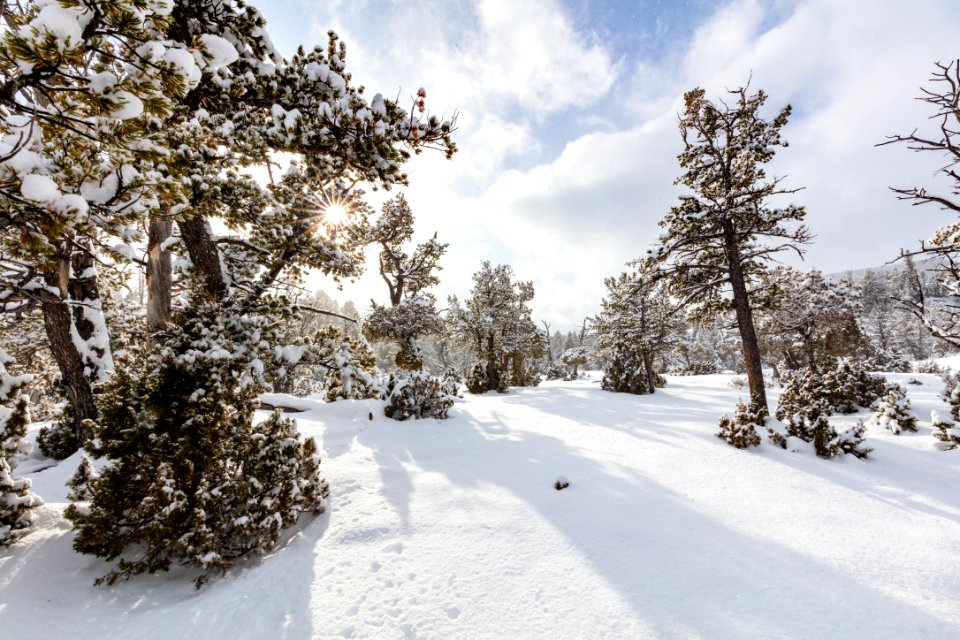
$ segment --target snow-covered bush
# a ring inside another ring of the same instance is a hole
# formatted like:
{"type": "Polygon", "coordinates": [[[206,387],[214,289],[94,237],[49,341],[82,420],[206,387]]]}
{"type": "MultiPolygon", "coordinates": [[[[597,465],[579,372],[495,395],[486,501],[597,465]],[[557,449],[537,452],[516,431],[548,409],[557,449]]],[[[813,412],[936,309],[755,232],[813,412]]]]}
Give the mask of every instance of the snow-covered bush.
{"type": "Polygon", "coordinates": [[[960,431],[952,420],[942,418],[936,410],[931,412],[931,419],[934,438],[943,443],[942,448],[945,450],[951,450],[960,446],[960,431]]]}
{"type": "Polygon", "coordinates": [[[870,407],[879,397],[885,393],[886,385],[882,377],[871,375],[861,363],[845,361],[838,364],[834,370],[826,372],[823,376],[824,397],[830,410],[841,414],[855,413],[859,407],[870,407]]]}
{"type": "Polygon", "coordinates": [[[13,360],[0,348],[0,546],[8,546],[26,534],[32,522],[32,509],[42,503],[42,499],[30,492],[31,480],[13,477],[13,469],[30,451],[23,441],[29,419],[26,398],[17,395],[22,387],[30,380],[30,376],[13,376],[7,372],[6,367],[13,360]],[[6,406],[12,399],[13,407],[6,406]]]}
{"type": "Polygon", "coordinates": [[[550,381],[555,380],[561,380],[566,376],[566,372],[565,368],[558,364],[554,363],[547,368],[547,370],[545,374],[546,380],[550,381]]]}
{"type": "Polygon", "coordinates": [[[865,378],[851,369],[841,367],[834,372],[833,381],[828,387],[825,376],[821,376],[809,368],[789,379],[782,392],[776,414],[777,419],[786,424],[786,434],[771,433],[771,439],[785,448],[787,444],[785,436],[792,436],[814,445],[817,455],[824,458],[830,458],[844,452],[865,458],[870,450],[862,447],[864,429],[862,425],[858,425],[839,435],[826,419],[835,410],[858,405],[857,401],[868,397],[875,384],[871,377],[865,378]]]}
{"type": "Polygon", "coordinates": [[[51,425],[43,427],[39,430],[36,439],[39,450],[44,456],[56,460],[64,460],[77,451],[81,445],[74,424],[74,415],[71,403],[66,403],[59,419],[51,425]]]}
{"type": "Polygon", "coordinates": [[[645,394],[650,393],[650,387],[647,375],[647,370],[640,350],[632,343],[623,343],[611,349],[612,357],[609,363],[604,369],[604,374],[601,384],[601,388],[608,391],[637,394],[645,394]]]}
{"type": "Polygon", "coordinates": [[[195,314],[178,318],[155,353],[135,366],[123,367],[104,388],[100,418],[89,446],[93,454],[109,461],[100,474],[73,488],[76,497],[90,497],[65,512],[77,531],[74,549],[118,562],[115,569],[98,580],[108,582],[137,573],[167,570],[174,561],[200,569],[199,585],[214,571],[224,571],[244,555],[265,553],[274,547],[282,530],[295,523],[301,513],[323,513],[329,488],[319,475],[316,443],[300,438],[294,422],[277,413],[257,425],[252,424],[260,393],[265,389],[264,360],[272,355],[278,323],[266,302],[257,308],[225,309],[220,304],[198,304],[195,314]]]}
{"type": "Polygon", "coordinates": [[[782,421],[789,415],[815,404],[823,414],[829,415],[835,412],[843,414],[856,412],[859,407],[869,407],[885,392],[886,386],[883,378],[871,375],[859,366],[845,362],[839,364],[836,369],[822,373],[807,368],[793,374],[786,379],[776,415],[782,421]]]}
{"type": "Polygon", "coordinates": [[[720,420],[717,436],[736,448],[743,449],[759,446],[761,441],[757,428],[764,427],[768,416],[767,412],[764,408],[755,406],[747,406],[741,400],[737,405],[734,417],[723,416],[720,420]]]}
{"type": "Polygon", "coordinates": [[[425,418],[445,419],[454,402],[453,397],[445,392],[443,383],[426,372],[421,371],[402,376],[392,375],[385,391],[386,405],[384,409],[385,416],[401,421],[410,418],[420,419],[425,418]]]}
{"type": "Polygon", "coordinates": [[[949,373],[944,376],[944,381],[945,387],[942,397],[950,406],[950,412],[954,421],[960,421],[960,372],[956,373],[949,373]]]}
{"type": "Polygon", "coordinates": [[[495,390],[499,393],[506,393],[508,389],[507,380],[506,376],[501,373],[498,367],[494,364],[490,364],[476,363],[472,369],[466,381],[466,385],[469,392],[475,394],[481,394],[491,390],[495,390]]]}
{"type": "Polygon", "coordinates": [[[32,523],[32,509],[42,504],[42,499],[30,492],[31,480],[24,478],[15,478],[9,464],[5,458],[0,457],[0,547],[11,545],[27,533],[32,523]]]}
{"type": "Polygon", "coordinates": [[[463,377],[454,369],[448,367],[443,376],[441,382],[444,393],[452,397],[463,398],[463,388],[464,384],[463,377]]]}
{"type": "Polygon", "coordinates": [[[917,360],[912,367],[912,372],[924,374],[933,374],[943,376],[949,373],[949,369],[940,365],[934,359],[917,360]]]}
{"type": "Polygon", "coordinates": [[[905,390],[898,384],[888,384],[886,392],[874,404],[873,409],[874,413],[870,420],[869,424],[885,428],[896,434],[906,431],[917,432],[917,418],[911,413],[911,404],[905,390]]]}
{"type": "Polygon", "coordinates": [[[30,454],[31,447],[24,439],[27,432],[27,426],[30,420],[27,397],[18,395],[23,386],[27,384],[31,379],[29,375],[16,376],[10,375],[5,368],[13,360],[0,348],[0,458],[5,459],[11,469],[15,467],[30,454]]]}

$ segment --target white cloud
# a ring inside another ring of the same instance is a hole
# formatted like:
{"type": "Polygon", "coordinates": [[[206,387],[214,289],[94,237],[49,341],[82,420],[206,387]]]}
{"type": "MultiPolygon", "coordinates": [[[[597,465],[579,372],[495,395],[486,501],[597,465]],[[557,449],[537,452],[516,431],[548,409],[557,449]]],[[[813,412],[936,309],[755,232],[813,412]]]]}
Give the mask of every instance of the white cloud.
{"type": "MultiPolygon", "coordinates": [[[[536,280],[538,294],[534,307],[542,317],[565,330],[598,308],[605,276],[614,275],[626,260],[641,255],[659,231],[656,223],[675,201],[679,136],[675,125],[683,91],[702,85],[713,99],[752,76],[752,86],[768,91],[770,112],[790,101],[796,110],[784,134],[792,145],[778,155],[774,172],[788,175],[788,185],[806,188],[794,198],[809,208],[808,224],[818,236],[807,263],[830,271],[881,263],[936,228],[944,213],[908,207],[889,194],[888,185],[929,184],[939,159],[910,153],[904,148],[873,148],[885,135],[925,125],[927,114],[915,98],[936,61],[957,57],[955,30],[960,20],[960,6],[952,0],[907,3],[891,0],[871,2],[735,0],[719,7],[711,19],[696,27],[682,50],[667,52],[658,60],[632,60],[633,72],[621,73],[620,55],[603,47],[551,0],[460,2],[430,1],[416,4],[349,3],[315,11],[317,24],[336,28],[349,37],[350,65],[359,81],[376,90],[428,88],[430,104],[461,108],[460,153],[451,163],[426,154],[410,163],[411,187],[406,191],[424,235],[435,231],[450,245],[440,293],[465,293],[482,258],[512,263],[519,278],[536,280]],[[543,140],[545,119],[573,117],[585,133],[569,140],[543,140]],[[619,95],[622,118],[611,125],[609,112],[588,114],[583,108],[607,104],[619,95]],[[542,150],[559,148],[558,155],[532,167],[542,150]]],[[[358,289],[377,295],[375,281],[358,289]]]]}

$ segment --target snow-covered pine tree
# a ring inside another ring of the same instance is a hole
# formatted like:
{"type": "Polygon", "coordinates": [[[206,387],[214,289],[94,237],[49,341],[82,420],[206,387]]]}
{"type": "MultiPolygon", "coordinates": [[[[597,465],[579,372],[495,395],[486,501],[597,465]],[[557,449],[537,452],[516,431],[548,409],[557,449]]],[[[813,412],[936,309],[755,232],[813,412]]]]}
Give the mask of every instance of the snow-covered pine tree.
{"type": "Polygon", "coordinates": [[[147,356],[137,371],[124,368],[105,386],[101,417],[95,429],[90,453],[110,461],[98,476],[87,480],[82,494],[74,487],[85,504],[68,508],[66,515],[76,527],[75,549],[118,562],[115,568],[100,580],[109,582],[134,573],[168,569],[173,562],[190,564],[201,570],[200,583],[213,571],[223,571],[245,555],[263,553],[274,546],[282,529],[296,522],[300,513],[320,513],[324,510],[327,486],[319,475],[315,442],[301,439],[293,422],[278,414],[254,426],[252,418],[264,385],[263,344],[275,339],[276,323],[266,307],[241,314],[212,303],[196,306],[190,316],[179,317],[164,341],[164,348],[147,356]]]}
{"type": "Polygon", "coordinates": [[[425,290],[439,283],[435,271],[440,270],[439,261],[448,246],[438,242],[435,233],[432,238],[415,246],[409,255],[403,248],[412,240],[414,229],[414,215],[402,194],[384,203],[381,216],[373,225],[371,240],[380,246],[379,271],[389,291],[390,307],[371,302],[372,308],[363,325],[364,336],[371,341],[391,340],[400,346],[395,363],[401,370],[414,371],[424,368],[417,341],[420,337],[441,331],[442,323],[435,306],[435,298],[425,290]]]}
{"type": "Polygon", "coordinates": [[[764,428],[768,417],[767,411],[759,407],[749,407],[739,400],[733,419],[727,416],[720,417],[719,430],[716,435],[729,444],[740,449],[759,446],[762,442],[757,429],[764,428]]]}
{"type": "Polygon", "coordinates": [[[931,412],[931,420],[933,431],[933,436],[941,443],[941,447],[945,450],[952,450],[960,447],[960,429],[957,428],[953,420],[949,419],[943,419],[936,410],[931,412]]]}
{"type": "Polygon", "coordinates": [[[470,297],[463,305],[453,296],[449,301],[448,322],[453,333],[470,344],[480,362],[474,367],[467,381],[468,388],[473,394],[492,390],[505,393],[510,383],[510,374],[513,363],[520,359],[524,369],[527,360],[542,357],[543,337],[532,320],[528,303],[534,296],[532,282],[513,281],[514,271],[509,265],[492,266],[489,261],[483,261],[481,270],[473,275],[474,284],[470,297]]]}
{"type": "MultiPolygon", "coordinates": [[[[197,55],[170,62],[188,70],[181,97],[162,124],[162,146],[167,152],[162,177],[174,186],[155,214],[174,220],[187,267],[180,285],[190,292],[172,307],[170,322],[156,315],[150,350],[135,366],[125,367],[104,390],[103,412],[95,427],[94,451],[110,463],[90,485],[89,506],[69,512],[77,530],[75,549],[118,561],[106,580],[141,572],[166,569],[174,561],[193,565],[206,574],[226,568],[244,555],[262,553],[275,545],[279,531],[295,522],[300,512],[321,512],[327,487],[318,474],[314,441],[300,439],[291,421],[278,416],[254,426],[252,419],[258,395],[288,361],[281,324],[296,311],[284,296],[272,293],[312,268],[337,279],[359,274],[367,225],[363,209],[347,186],[364,182],[383,189],[406,181],[401,164],[426,144],[453,154],[452,124],[418,110],[411,114],[378,94],[368,101],[345,70],[345,48],[331,32],[328,44],[284,59],[271,46],[261,14],[242,2],[195,2],[174,4],[167,35],[172,42],[195,46],[197,55]],[[239,170],[250,165],[271,166],[276,153],[291,159],[289,167],[264,187],[239,170]],[[221,222],[228,233],[214,235],[212,220],[221,222]]],[[[165,66],[163,48],[144,51],[145,63],[165,66]]],[[[169,244],[152,236],[147,249],[162,251],[169,244]]]]}
{"type": "Polygon", "coordinates": [[[896,383],[888,384],[884,393],[873,405],[873,414],[869,423],[889,430],[896,434],[906,431],[917,432],[917,418],[911,411],[911,405],[905,389],[896,383]]]}
{"type": "Polygon", "coordinates": [[[18,395],[23,385],[29,382],[29,376],[13,376],[7,372],[6,367],[13,360],[0,348],[0,547],[8,546],[26,534],[32,522],[32,509],[42,503],[42,499],[30,492],[31,482],[27,479],[14,477],[13,470],[22,459],[29,454],[29,448],[23,441],[29,419],[26,398],[18,395]]]}
{"type": "Polygon", "coordinates": [[[869,342],[860,324],[862,309],[859,289],[847,280],[829,281],[816,269],[803,273],[788,267],[776,267],[763,276],[763,295],[768,298],[757,318],[757,329],[766,359],[776,361],[782,369],[795,370],[805,367],[829,369],[834,367],[837,358],[865,357],[868,353],[869,342]]]}
{"type": "Polygon", "coordinates": [[[693,305],[712,315],[718,309],[733,307],[740,335],[743,359],[749,385],[750,403],[767,409],[759,346],[754,321],[754,294],[751,288],[774,254],[790,250],[798,252],[812,237],[804,226],[790,228],[788,224],[801,221],[806,216],[802,207],[791,205],[779,209],[768,204],[773,197],[796,192],[783,187],[780,178],[768,179],[764,166],[772,160],[777,147],[786,146],[780,134],[792,110],[787,105],[770,121],[759,115],[767,97],[763,90],[749,96],[745,87],[732,91],[733,104],[709,102],[700,87],[684,94],[685,110],[679,121],[685,149],[678,157],[684,172],[676,182],[689,189],[660,224],[666,230],[648,259],[657,261],[670,282],[672,293],[685,305],[693,305]]]}
{"type": "Polygon", "coordinates": [[[0,347],[0,458],[4,459],[12,470],[30,454],[31,446],[24,440],[30,420],[27,397],[21,394],[23,387],[33,379],[30,375],[14,376],[6,368],[15,361],[0,347]]]}
{"type": "Polygon", "coordinates": [[[601,387],[612,391],[634,393],[654,393],[662,378],[653,365],[656,357],[662,358],[681,328],[662,283],[654,274],[641,271],[621,274],[616,278],[606,278],[607,295],[601,302],[601,313],[593,319],[593,332],[596,337],[596,345],[607,361],[601,387]]]}
{"type": "Polygon", "coordinates": [[[125,260],[125,247],[142,238],[141,223],[169,187],[157,167],[168,159],[161,135],[175,96],[182,93],[192,73],[217,67],[218,61],[205,56],[206,45],[221,43],[198,34],[198,40],[179,44],[165,37],[173,22],[169,0],[60,1],[7,3],[2,11],[6,29],[0,42],[0,73],[3,79],[0,96],[0,199],[4,213],[0,233],[0,294],[8,312],[37,306],[42,310],[46,335],[71,407],[76,440],[82,439],[85,421],[97,416],[92,387],[105,379],[113,365],[98,287],[98,271],[112,260],[125,260]]]}

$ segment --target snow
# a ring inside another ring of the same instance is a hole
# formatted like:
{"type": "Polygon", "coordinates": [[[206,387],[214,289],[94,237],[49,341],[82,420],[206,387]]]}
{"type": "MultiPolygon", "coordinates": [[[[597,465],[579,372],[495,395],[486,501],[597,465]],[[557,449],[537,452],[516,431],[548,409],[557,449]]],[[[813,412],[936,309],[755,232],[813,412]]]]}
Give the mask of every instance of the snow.
{"type": "MultiPolygon", "coordinates": [[[[140,577],[107,588],[90,586],[108,565],[71,551],[72,534],[62,516],[68,479],[79,463],[79,455],[29,477],[47,505],[39,508],[35,530],[0,556],[0,627],[12,637],[185,638],[879,638],[959,638],[960,556],[953,551],[960,532],[959,452],[938,451],[928,422],[920,421],[917,434],[869,428],[866,444],[875,450],[865,462],[849,456],[829,461],[764,445],[757,449],[738,451],[714,436],[719,416],[730,412],[742,392],[729,386],[731,375],[674,378],[654,396],[635,396],[601,391],[596,378],[458,399],[449,420],[392,421],[383,417],[381,401],[324,401],[271,395],[270,403],[302,409],[293,415],[303,433],[317,438],[332,493],[328,514],[303,522],[278,551],[195,590],[188,570],[140,577]],[[559,478],[571,483],[561,492],[553,487],[559,478]]],[[[935,375],[889,374],[889,380],[903,384],[912,376],[924,384],[905,386],[917,415],[946,414],[941,382],[935,375]]],[[[838,431],[869,415],[835,416],[838,431]]]]}
{"type": "Polygon", "coordinates": [[[60,196],[60,192],[56,183],[50,178],[46,176],[37,174],[30,174],[23,177],[20,190],[22,195],[28,199],[37,202],[49,202],[54,200],[60,196]]]}
{"type": "Polygon", "coordinates": [[[240,56],[232,44],[222,37],[211,34],[203,34],[198,37],[198,41],[205,53],[207,58],[206,63],[209,68],[214,69],[229,65],[236,61],[240,56]]]}
{"type": "Polygon", "coordinates": [[[41,9],[35,18],[31,21],[27,27],[21,30],[21,35],[30,39],[31,32],[35,30],[42,38],[47,35],[53,36],[59,51],[63,52],[79,44],[82,39],[83,26],[92,18],[92,13],[63,7],[55,3],[51,3],[41,9]]]}
{"type": "Polygon", "coordinates": [[[114,95],[118,100],[118,108],[111,113],[112,117],[122,120],[132,119],[138,117],[143,114],[144,107],[143,103],[138,97],[131,93],[126,91],[119,91],[114,95]]]}

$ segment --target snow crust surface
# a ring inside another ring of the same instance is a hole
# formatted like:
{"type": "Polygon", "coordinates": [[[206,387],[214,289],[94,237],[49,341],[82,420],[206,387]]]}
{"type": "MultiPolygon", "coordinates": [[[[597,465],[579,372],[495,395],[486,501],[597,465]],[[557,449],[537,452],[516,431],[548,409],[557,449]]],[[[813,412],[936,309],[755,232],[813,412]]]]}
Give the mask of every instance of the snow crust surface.
{"type": "MultiPolygon", "coordinates": [[[[596,380],[545,383],[540,387],[458,400],[448,419],[397,422],[384,418],[380,401],[333,402],[272,395],[270,403],[303,410],[293,415],[304,434],[316,437],[323,456],[322,470],[332,487],[329,513],[302,523],[273,556],[237,568],[198,591],[186,569],[95,589],[91,582],[108,569],[102,561],[72,552],[69,525],[62,519],[67,481],[79,462],[78,455],[51,468],[22,464],[47,504],[39,509],[35,531],[0,555],[0,636],[14,638],[687,638],[960,638],[960,554],[955,553],[960,534],[960,451],[938,451],[926,417],[934,409],[947,414],[936,375],[888,375],[908,389],[920,432],[897,435],[875,426],[868,431],[869,461],[848,457],[829,461],[764,445],[749,451],[735,450],[714,436],[720,414],[731,412],[739,394],[725,375],[675,378],[653,397],[602,392],[596,380]],[[571,485],[559,492],[553,486],[561,475],[571,485]],[[912,376],[924,384],[905,385],[912,376]]],[[[835,416],[838,429],[870,414],[865,410],[858,416],[835,416]]]]}

